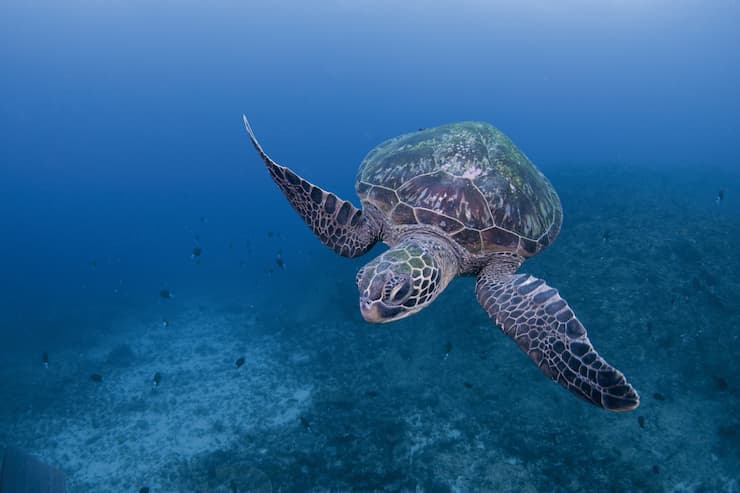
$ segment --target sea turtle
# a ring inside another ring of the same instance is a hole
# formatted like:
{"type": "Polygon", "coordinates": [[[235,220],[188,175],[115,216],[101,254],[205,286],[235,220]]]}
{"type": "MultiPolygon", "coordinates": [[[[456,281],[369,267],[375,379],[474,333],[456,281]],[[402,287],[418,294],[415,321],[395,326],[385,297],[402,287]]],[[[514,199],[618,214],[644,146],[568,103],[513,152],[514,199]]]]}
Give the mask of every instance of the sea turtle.
{"type": "Polygon", "coordinates": [[[285,166],[279,165],[264,152],[244,115],[244,125],[269,174],[296,211],[324,244],[345,258],[365,254],[379,240],[391,247],[360,269],[357,275],[360,311],[367,322],[381,323],[401,319],[427,307],[457,275],[477,275],[476,298],[494,323],[519,346],[546,375],[585,400],[609,410],[631,410],[639,405],[639,396],[620,371],[608,364],[593,348],[582,325],[558,291],[532,275],[516,273],[522,262],[550,245],[557,236],[562,222],[561,203],[552,185],[506,135],[488,123],[467,121],[419,130],[387,140],[370,151],[360,165],[355,184],[363,209],[310,183],[285,166]]]}

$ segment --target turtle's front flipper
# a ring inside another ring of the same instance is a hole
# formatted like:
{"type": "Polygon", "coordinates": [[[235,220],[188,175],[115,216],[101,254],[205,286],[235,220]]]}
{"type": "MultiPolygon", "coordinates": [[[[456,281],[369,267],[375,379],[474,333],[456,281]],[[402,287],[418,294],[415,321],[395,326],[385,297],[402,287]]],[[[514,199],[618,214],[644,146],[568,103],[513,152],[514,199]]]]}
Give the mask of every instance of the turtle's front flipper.
{"type": "Polygon", "coordinates": [[[346,257],[354,257],[364,254],[378,241],[380,234],[379,224],[368,217],[348,201],[340,199],[334,194],[327,192],[305,180],[286,167],[277,164],[266,154],[257,140],[246,117],[243,116],[245,127],[254,146],[260,155],[274,181],[284,194],[293,207],[322,242],[337,253],[346,257]]]}
{"type": "Polygon", "coordinates": [[[620,371],[612,367],[596,353],[589,340],[584,328],[568,305],[553,288],[549,287],[544,281],[525,274],[515,275],[499,274],[490,266],[482,271],[477,280],[476,291],[477,298],[492,320],[526,352],[543,373],[584,399],[608,410],[621,411],[634,409],[639,403],[639,397],[620,371]]]}

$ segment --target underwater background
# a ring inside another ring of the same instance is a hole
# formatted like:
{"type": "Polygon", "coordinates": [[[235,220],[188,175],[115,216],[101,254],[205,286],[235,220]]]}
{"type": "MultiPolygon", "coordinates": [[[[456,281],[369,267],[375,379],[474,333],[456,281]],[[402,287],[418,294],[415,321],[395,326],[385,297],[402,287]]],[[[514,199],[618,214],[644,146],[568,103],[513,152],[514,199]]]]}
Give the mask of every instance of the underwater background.
{"type": "Polygon", "coordinates": [[[524,1],[520,2],[252,1],[184,2],[3,0],[0,14],[0,447],[18,447],[65,471],[69,492],[304,492],[377,491],[444,492],[736,492],[740,490],[740,112],[740,6],[737,1],[524,1]],[[353,188],[357,166],[374,145],[402,133],[461,120],[484,120],[503,130],[551,181],[563,202],[564,223],[558,240],[519,269],[545,279],[568,299],[601,355],[625,373],[642,397],[637,410],[613,414],[581,401],[548,379],[493,325],[474,297],[474,277],[458,278],[430,307],[404,320],[379,326],[364,322],[358,308],[355,272],[386,247],[378,246],[362,258],[343,259],[321,245],[274,185],[243,129],[244,112],[270,156],[312,182],[360,205],[353,188]]]}

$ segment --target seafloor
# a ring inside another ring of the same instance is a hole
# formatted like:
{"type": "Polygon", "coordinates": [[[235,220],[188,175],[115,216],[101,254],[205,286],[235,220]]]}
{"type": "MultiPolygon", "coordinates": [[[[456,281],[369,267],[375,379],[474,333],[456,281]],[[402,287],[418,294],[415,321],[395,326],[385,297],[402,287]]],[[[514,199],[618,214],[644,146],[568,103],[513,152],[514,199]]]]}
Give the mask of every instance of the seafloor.
{"type": "MultiPolygon", "coordinates": [[[[50,350],[53,364],[45,371],[37,353],[4,354],[0,372],[0,445],[18,445],[65,470],[70,492],[136,492],[146,484],[153,492],[328,492],[351,491],[468,492],[734,492],[740,490],[740,332],[740,178],[709,168],[653,168],[619,165],[580,166],[562,165],[545,170],[559,191],[566,217],[560,237],[549,250],[524,265],[522,269],[548,280],[574,307],[600,354],[624,372],[641,394],[641,406],[632,413],[608,413],[581,401],[548,380],[487,318],[474,299],[472,278],[456,280],[431,307],[413,317],[388,325],[367,325],[357,312],[354,274],[363,261],[349,261],[322,251],[292,251],[288,239],[304,232],[283,231],[283,247],[288,269],[262,273],[257,290],[232,293],[231,299],[203,294],[153,302],[109,323],[107,332],[50,350]],[[168,304],[170,326],[162,327],[162,305],[168,304]],[[723,203],[715,204],[718,189],[726,189],[723,203]],[[157,388],[150,381],[156,371],[163,377],[157,388]],[[102,383],[89,380],[91,373],[103,374],[102,383]],[[243,354],[246,363],[237,369],[234,361],[243,354]]],[[[152,286],[153,299],[161,286],[152,286]]]]}

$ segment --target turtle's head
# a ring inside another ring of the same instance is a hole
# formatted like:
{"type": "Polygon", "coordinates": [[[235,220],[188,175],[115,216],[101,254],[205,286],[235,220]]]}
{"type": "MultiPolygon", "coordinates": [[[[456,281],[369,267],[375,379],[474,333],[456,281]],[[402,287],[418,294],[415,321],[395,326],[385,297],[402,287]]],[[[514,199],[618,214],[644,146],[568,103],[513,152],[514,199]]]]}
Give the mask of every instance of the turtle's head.
{"type": "Polygon", "coordinates": [[[408,240],[387,251],[364,266],[357,274],[357,282],[360,298],[360,309],[364,319],[369,322],[384,323],[400,319],[417,312],[429,304],[444,288],[455,273],[451,272],[444,273],[446,266],[448,271],[453,271],[439,254],[433,254],[431,245],[413,240],[408,240]]]}

